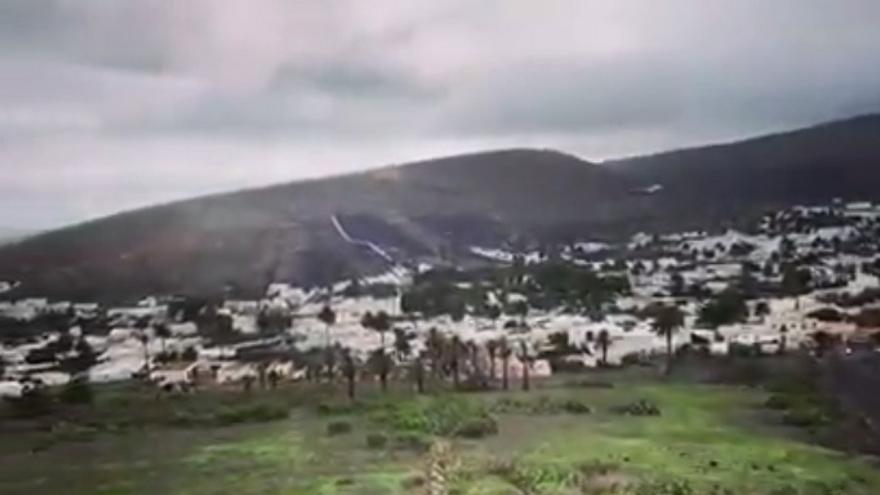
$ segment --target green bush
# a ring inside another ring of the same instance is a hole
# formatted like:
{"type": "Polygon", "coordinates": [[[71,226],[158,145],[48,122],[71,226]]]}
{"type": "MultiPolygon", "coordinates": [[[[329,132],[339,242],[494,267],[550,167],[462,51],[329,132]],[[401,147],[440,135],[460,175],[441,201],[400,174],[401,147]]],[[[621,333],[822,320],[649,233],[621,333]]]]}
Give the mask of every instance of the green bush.
{"type": "Polygon", "coordinates": [[[774,394],[769,397],[765,402],[765,407],[771,409],[782,410],[790,408],[792,405],[792,401],[790,397],[786,395],[782,394],[774,394]]]}
{"type": "MultiPolygon", "coordinates": [[[[495,420],[481,402],[452,397],[421,397],[415,399],[389,405],[386,409],[379,411],[378,417],[380,421],[388,424],[397,431],[431,435],[454,436],[467,424],[473,421],[482,422],[480,428],[487,429],[489,422],[495,424],[495,420]]],[[[466,432],[471,432],[478,427],[467,425],[466,432]]]]}
{"type": "Polygon", "coordinates": [[[367,435],[366,440],[367,447],[374,449],[380,449],[385,447],[387,443],[387,437],[380,433],[372,433],[367,435]]]}
{"type": "Polygon", "coordinates": [[[93,402],[93,394],[92,389],[86,378],[77,378],[71,380],[66,384],[64,385],[59,394],[59,399],[62,403],[69,404],[88,404],[93,402]]]}
{"type": "Polygon", "coordinates": [[[214,419],[217,424],[224,425],[251,422],[266,422],[286,418],[289,414],[287,408],[280,405],[270,404],[248,404],[240,406],[223,409],[214,414],[214,419]]]}
{"type": "Polygon", "coordinates": [[[487,416],[485,417],[477,418],[463,422],[454,432],[455,436],[474,439],[483,437],[493,435],[498,433],[498,425],[494,418],[487,416]]]}
{"type": "Polygon", "coordinates": [[[610,412],[617,414],[635,416],[659,416],[661,413],[659,406],[648,400],[644,399],[640,399],[627,404],[612,407],[610,412]]]}
{"type": "Polygon", "coordinates": [[[361,407],[360,403],[347,401],[343,402],[334,401],[336,402],[321,402],[317,404],[316,411],[321,415],[342,415],[354,413],[361,407]]]}
{"type": "Polygon", "coordinates": [[[575,399],[555,399],[547,397],[540,397],[531,401],[513,398],[502,398],[495,402],[492,407],[493,411],[503,413],[532,414],[559,414],[563,413],[574,414],[588,414],[592,412],[592,408],[580,401],[575,399]]]}
{"type": "Polygon", "coordinates": [[[353,428],[350,422],[344,421],[332,421],[327,426],[327,435],[334,435],[346,434],[352,431],[353,428]]]}
{"type": "Polygon", "coordinates": [[[214,411],[200,412],[184,409],[175,410],[171,418],[167,420],[169,424],[180,427],[200,427],[223,426],[244,423],[255,423],[272,421],[286,418],[289,413],[287,408],[280,404],[262,403],[247,403],[240,405],[222,407],[214,411]]]}
{"type": "Polygon", "coordinates": [[[561,402],[561,407],[565,412],[573,414],[588,414],[592,413],[591,407],[579,401],[572,399],[561,402]]]}
{"type": "Polygon", "coordinates": [[[34,388],[27,391],[20,397],[10,397],[5,399],[9,406],[10,416],[18,418],[29,418],[43,416],[52,412],[53,406],[52,398],[42,388],[34,388]]]}
{"type": "Polygon", "coordinates": [[[783,417],[783,423],[802,428],[811,428],[823,426],[829,424],[831,419],[826,413],[819,408],[813,407],[799,407],[799,408],[787,411],[783,417]]]}
{"type": "Polygon", "coordinates": [[[421,452],[427,451],[431,445],[431,439],[425,435],[417,433],[407,432],[403,432],[396,435],[394,438],[395,447],[402,449],[409,449],[421,452]]]}

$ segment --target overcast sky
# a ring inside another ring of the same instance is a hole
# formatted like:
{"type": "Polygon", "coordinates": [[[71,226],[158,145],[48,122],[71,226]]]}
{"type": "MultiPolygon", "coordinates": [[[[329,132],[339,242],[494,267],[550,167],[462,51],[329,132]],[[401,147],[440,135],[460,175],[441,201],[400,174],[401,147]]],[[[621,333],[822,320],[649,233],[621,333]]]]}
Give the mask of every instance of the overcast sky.
{"type": "Polygon", "coordinates": [[[462,151],[509,146],[555,147],[594,160],[735,138],[880,110],[880,1],[874,0],[559,0],[399,0],[185,0],[1,0],[0,15],[0,227],[47,228],[144,205],[205,193],[343,172],[462,151]]]}

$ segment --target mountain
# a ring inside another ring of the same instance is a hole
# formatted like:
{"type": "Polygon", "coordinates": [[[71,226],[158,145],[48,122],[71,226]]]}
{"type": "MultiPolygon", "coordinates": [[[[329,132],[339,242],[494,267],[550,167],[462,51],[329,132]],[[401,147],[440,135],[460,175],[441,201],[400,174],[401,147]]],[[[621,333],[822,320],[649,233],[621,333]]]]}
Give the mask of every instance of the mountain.
{"type": "Polygon", "coordinates": [[[151,293],[215,293],[224,289],[244,295],[256,295],[272,280],[314,285],[344,276],[385,271],[389,264],[374,252],[345,238],[365,239],[382,246],[394,258],[434,257],[474,244],[494,246],[518,236],[544,237],[581,227],[617,225],[627,220],[631,183],[605,168],[553,150],[507,150],[450,157],[318,180],[312,180],[212,196],[128,212],[46,233],[0,249],[0,278],[23,282],[14,296],[38,294],[74,298],[131,297],[151,293]]]}
{"type": "Polygon", "coordinates": [[[681,150],[602,163],[634,180],[647,184],[662,184],[662,193],[652,197],[652,208],[663,213],[666,219],[691,219],[705,223],[772,208],[795,204],[824,203],[836,198],[856,200],[880,198],[880,115],[870,115],[820,125],[813,127],[725,144],[681,150]]]}
{"type": "Polygon", "coordinates": [[[733,143],[684,150],[595,164],[552,150],[513,149],[448,157],[353,174],[210,196],[132,211],[46,233],[0,248],[0,280],[17,280],[23,284],[8,296],[39,295],[80,299],[126,299],[152,293],[231,294],[244,297],[260,294],[268,282],[284,281],[305,285],[388,270],[388,259],[434,261],[451,257],[468,263],[469,246],[519,245],[532,247],[579,239],[618,238],[638,230],[720,226],[723,221],[780,206],[843,199],[872,199],[880,196],[880,116],[869,116],[733,143]]]}
{"type": "Polygon", "coordinates": [[[11,243],[25,238],[34,232],[22,229],[8,228],[4,227],[0,227],[0,245],[11,243]]]}

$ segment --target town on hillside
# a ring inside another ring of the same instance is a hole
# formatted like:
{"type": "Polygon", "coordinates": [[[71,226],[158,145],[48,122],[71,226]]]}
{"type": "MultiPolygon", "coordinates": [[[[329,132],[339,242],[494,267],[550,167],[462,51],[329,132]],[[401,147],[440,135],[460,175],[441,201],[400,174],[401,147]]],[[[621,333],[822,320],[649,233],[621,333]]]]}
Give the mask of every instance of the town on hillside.
{"type": "MultiPolygon", "coordinates": [[[[330,380],[348,384],[353,395],[359,382],[405,381],[421,391],[428,373],[460,388],[527,387],[530,380],[565,371],[657,362],[673,367],[675,355],[686,352],[717,356],[744,354],[777,356],[799,349],[847,353],[880,345],[880,204],[835,202],[827,205],[798,206],[768,213],[741,230],[638,234],[622,244],[590,240],[517,253],[504,246],[471,246],[470,251],[488,262],[465,270],[450,263],[434,265],[389,259],[389,272],[369,278],[342,280],[326,287],[300,288],[280,281],[269,285],[259,300],[210,299],[159,293],[128,305],[107,307],[91,302],[32,298],[0,301],[0,396],[21,402],[45,389],[108,382],[140,380],[167,394],[197,394],[204,389],[274,387],[283,382],[330,380]]],[[[15,288],[17,280],[0,281],[0,292],[15,288]]],[[[369,242],[365,249],[383,249],[369,242]]]]}

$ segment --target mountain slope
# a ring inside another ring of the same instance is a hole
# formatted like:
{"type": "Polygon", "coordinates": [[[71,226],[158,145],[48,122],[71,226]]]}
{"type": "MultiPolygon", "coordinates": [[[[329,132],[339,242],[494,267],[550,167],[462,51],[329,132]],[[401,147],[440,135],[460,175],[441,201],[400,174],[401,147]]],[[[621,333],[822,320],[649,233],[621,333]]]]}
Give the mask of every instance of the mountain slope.
{"type": "Polygon", "coordinates": [[[6,297],[37,295],[83,299],[125,299],[152,293],[228,294],[242,296],[259,295],[270,281],[285,281],[307,285],[387,270],[389,263],[378,251],[396,260],[435,260],[442,256],[466,261],[469,245],[497,246],[503,243],[537,246],[553,242],[621,236],[642,229],[718,227],[731,218],[791,204],[880,198],[880,116],[869,116],[745,141],[596,164],[550,150],[506,150],[449,157],[341,176],[223,194],[132,211],[43,234],[0,248],[0,280],[18,280],[22,285],[6,297]]]}
{"type": "Polygon", "coordinates": [[[23,282],[16,295],[37,294],[80,298],[129,297],[155,292],[216,293],[224,289],[244,295],[256,295],[271,281],[287,281],[303,284],[322,283],[344,276],[386,270],[387,262],[363,247],[347,242],[333,224],[334,215],[351,235],[379,243],[401,259],[463,249],[470,244],[498,244],[513,237],[538,238],[551,234],[555,226],[615,224],[627,219],[630,183],[603,168],[554,151],[509,150],[451,157],[355,174],[212,196],[125,213],[51,232],[0,249],[0,278],[23,282]]]}
{"type": "Polygon", "coordinates": [[[854,199],[880,198],[880,115],[871,115],[733,143],[682,150],[609,162],[604,164],[644,184],[663,184],[663,193],[654,198],[654,207],[672,217],[687,216],[695,206],[709,209],[700,213],[712,218],[762,208],[788,205],[827,202],[835,198],[854,199]]]}

